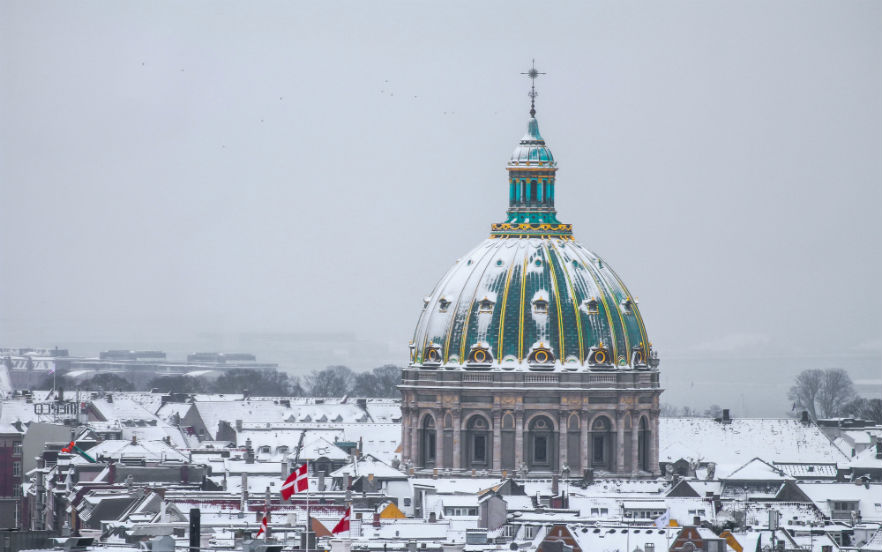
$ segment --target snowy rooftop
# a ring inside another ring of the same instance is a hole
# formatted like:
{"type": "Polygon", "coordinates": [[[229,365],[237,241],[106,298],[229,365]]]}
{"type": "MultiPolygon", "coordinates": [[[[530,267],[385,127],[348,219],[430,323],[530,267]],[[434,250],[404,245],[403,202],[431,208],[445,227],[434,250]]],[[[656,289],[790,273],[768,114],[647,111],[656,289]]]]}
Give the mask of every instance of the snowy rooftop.
{"type": "Polygon", "coordinates": [[[849,458],[833,444],[816,425],[805,425],[794,419],[734,419],[726,425],[709,418],[662,418],[660,420],[660,462],[674,462],[680,459],[715,462],[719,464],[737,466],[757,457],[769,462],[792,462],[845,463],[849,458]]]}

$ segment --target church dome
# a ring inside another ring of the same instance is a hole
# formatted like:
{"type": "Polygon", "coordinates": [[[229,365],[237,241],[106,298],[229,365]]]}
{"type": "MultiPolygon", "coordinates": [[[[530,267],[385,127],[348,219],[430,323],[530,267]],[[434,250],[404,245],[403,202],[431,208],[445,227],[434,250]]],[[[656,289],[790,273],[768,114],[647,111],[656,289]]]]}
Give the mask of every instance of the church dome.
{"type": "Polygon", "coordinates": [[[554,202],[557,163],[541,135],[533,108],[527,129],[506,167],[509,174],[509,205],[506,221],[491,225],[491,236],[455,263],[426,298],[411,344],[411,366],[421,368],[508,370],[650,369],[659,363],[651,348],[637,302],[618,275],[599,257],[574,240],[571,225],[558,222],[554,202]]]}

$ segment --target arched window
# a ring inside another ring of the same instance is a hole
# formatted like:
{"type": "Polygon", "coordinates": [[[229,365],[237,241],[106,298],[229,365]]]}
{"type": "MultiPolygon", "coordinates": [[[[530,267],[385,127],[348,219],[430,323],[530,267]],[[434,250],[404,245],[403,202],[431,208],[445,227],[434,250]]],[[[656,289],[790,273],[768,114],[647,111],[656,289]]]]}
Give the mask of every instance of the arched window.
{"type": "Polygon", "coordinates": [[[651,433],[646,417],[641,417],[639,425],[638,446],[638,466],[640,470],[650,472],[649,451],[650,441],[649,441],[651,433]]]}
{"type": "Polygon", "coordinates": [[[608,419],[604,416],[599,416],[592,422],[590,442],[591,447],[590,456],[592,466],[601,469],[611,470],[611,464],[613,453],[611,445],[612,441],[611,430],[611,425],[608,419]]]}
{"type": "Polygon", "coordinates": [[[478,415],[474,415],[468,420],[467,427],[466,452],[468,464],[473,467],[485,467],[490,463],[489,434],[490,428],[486,419],[482,416],[478,415]]]}
{"type": "Polygon", "coordinates": [[[555,437],[554,426],[551,420],[545,416],[538,416],[530,422],[529,427],[528,440],[529,466],[531,470],[550,471],[554,471],[556,445],[555,444],[555,437]]]}
{"type": "Polygon", "coordinates": [[[529,200],[532,201],[536,201],[538,196],[537,184],[537,180],[532,180],[530,183],[530,189],[529,200]]]}
{"type": "Polygon", "coordinates": [[[436,435],[435,420],[431,415],[427,415],[424,419],[422,426],[420,447],[421,451],[420,456],[423,466],[434,466],[436,459],[436,435]]]}

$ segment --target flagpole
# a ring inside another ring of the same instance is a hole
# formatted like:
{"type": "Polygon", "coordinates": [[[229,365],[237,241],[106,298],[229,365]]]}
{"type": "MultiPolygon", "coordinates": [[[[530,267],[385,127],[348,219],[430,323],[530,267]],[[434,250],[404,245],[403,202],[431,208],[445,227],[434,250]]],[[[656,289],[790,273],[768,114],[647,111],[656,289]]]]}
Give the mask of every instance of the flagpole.
{"type": "Polygon", "coordinates": [[[308,460],[306,463],[307,501],[306,512],[306,545],[305,543],[306,552],[309,552],[309,541],[311,525],[310,508],[310,493],[311,491],[309,483],[309,473],[308,460]]]}

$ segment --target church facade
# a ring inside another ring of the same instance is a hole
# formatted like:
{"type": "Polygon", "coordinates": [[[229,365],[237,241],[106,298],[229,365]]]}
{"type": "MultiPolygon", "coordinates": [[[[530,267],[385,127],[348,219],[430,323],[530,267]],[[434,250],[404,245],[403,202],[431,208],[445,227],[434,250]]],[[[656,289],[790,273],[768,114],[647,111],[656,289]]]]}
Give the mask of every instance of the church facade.
{"type": "Polygon", "coordinates": [[[540,133],[533,103],[526,135],[520,140],[507,165],[508,210],[505,221],[491,225],[490,237],[456,262],[425,300],[410,346],[410,360],[402,379],[403,463],[419,472],[553,474],[576,476],[591,468],[598,475],[649,475],[658,473],[659,380],[658,357],[650,342],[636,301],[620,278],[604,260],[575,241],[571,225],[558,221],[555,207],[557,163],[540,133]]]}

